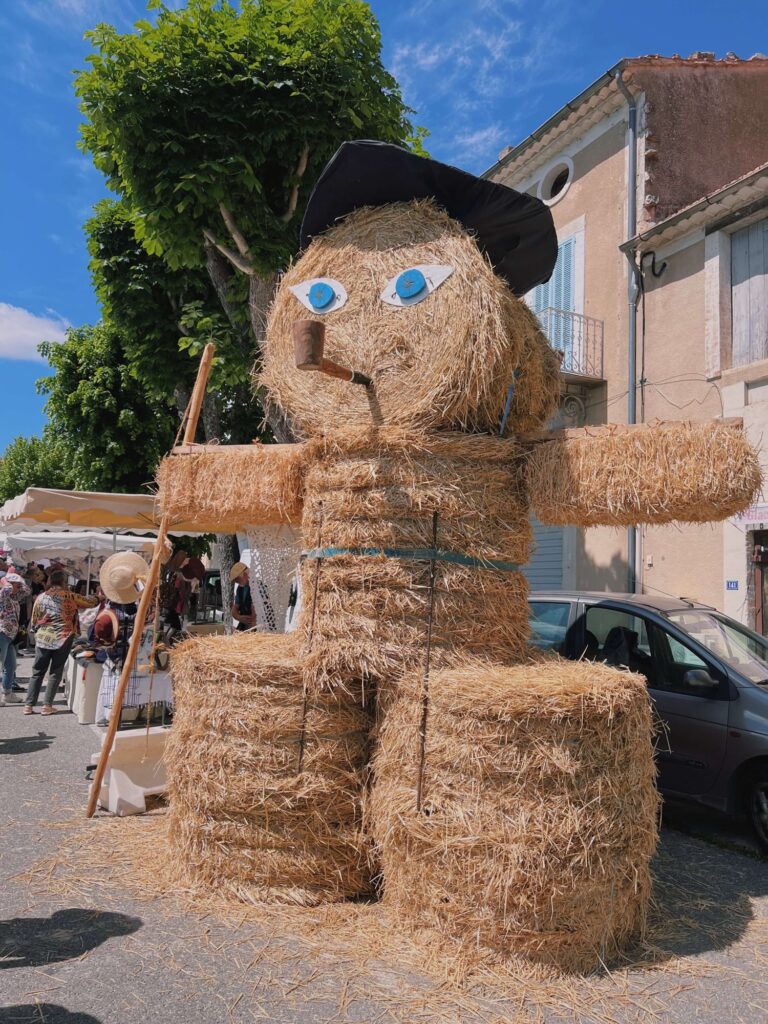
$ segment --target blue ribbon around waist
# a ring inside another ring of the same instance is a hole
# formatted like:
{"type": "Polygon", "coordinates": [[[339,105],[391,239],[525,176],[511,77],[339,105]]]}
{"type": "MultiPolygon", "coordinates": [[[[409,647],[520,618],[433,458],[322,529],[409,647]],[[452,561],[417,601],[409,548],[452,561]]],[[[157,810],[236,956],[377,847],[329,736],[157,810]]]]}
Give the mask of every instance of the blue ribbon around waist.
{"type": "Polygon", "coordinates": [[[519,571],[519,564],[497,559],[479,558],[461,553],[431,548],[389,548],[367,547],[327,547],[309,549],[302,552],[302,557],[309,559],[321,559],[345,556],[370,557],[381,556],[400,559],[431,562],[436,561],[445,562],[477,568],[513,572],[519,571]]]}

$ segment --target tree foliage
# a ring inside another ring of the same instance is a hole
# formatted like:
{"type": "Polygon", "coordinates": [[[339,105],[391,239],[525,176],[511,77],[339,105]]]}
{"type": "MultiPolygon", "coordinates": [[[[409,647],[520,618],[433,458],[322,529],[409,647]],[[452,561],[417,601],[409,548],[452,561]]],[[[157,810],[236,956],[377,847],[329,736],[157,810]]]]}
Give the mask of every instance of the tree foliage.
{"type": "Polygon", "coordinates": [[[73,486],[73,480],[67,467],[68,449],[47,425],[41,437],[17,437],[7,446],[0,460],[0,502],[4,502],[31,487],[54,488],[69,488],[73,486]]]}
{"type": "Polygon", "coordinates": [[[161,257],[150,255],[136,238],[134,219],[125,201],[103,201],[97,205],[94,215],[86,224],[92,278],[105,315],[119,330],[129,371],[158,400],[174,395],[179,412],[183,412],[196,375],[200,355],[207,341],[215,341],[217,348],[208,389],[219,405],[220,441],[248,441],[259,432],[263,412],[250,397],[250,371],[253,360],[253,342],[247,319],[247,304],[241,305],[243,320],[238,331],[225,316],[207,272],[201,269],[171,270],[161,257]],[[239,409],[237,418],[229,413],[239,409]]]}
{"type": "Polygon", "coordinates": [[[159,399],[145,383],[133,375],[125,359],[124,340],[119,330],[107,321],[97,325],[69,329],[65,343],[43,343],[39,349],[56,372],[37,381],[38,392],[47,396],[46,409],[50,423],[50,434],[61,445],[62,461],[72,485],[78,489],[138,492],[152,481],[158,461],[172,445],[179,423],[168,399],[159,399]]]}
{"type": "Polygon", "coordinates": [[[124,34],[103,23],[87,35],[97,52],[87,58],[90,67],[77,76],[76,87],[87,122],[82,129],[83,144],[113,189],[127,197],[136,214],[136,234],[150,254],[162,256],[171,268],[204,266],[203,233],[219,238],[235,224],[248,249],[243,255],[257,273],[266,274],[280,268],[295,253],[300,215],[312,184],[338,145],[347,139],[364,137],[399,143],[415,136],[396,82],[380,62],[381,39],[377,21],[363,0],[242,0],[237,7],[224,0],[190,0],[183,10],[171,10],[160,4],[156,22],[137,21],[134,33],[124,34]],[[233,218],[225,227],[223,206],[233,218]]]}

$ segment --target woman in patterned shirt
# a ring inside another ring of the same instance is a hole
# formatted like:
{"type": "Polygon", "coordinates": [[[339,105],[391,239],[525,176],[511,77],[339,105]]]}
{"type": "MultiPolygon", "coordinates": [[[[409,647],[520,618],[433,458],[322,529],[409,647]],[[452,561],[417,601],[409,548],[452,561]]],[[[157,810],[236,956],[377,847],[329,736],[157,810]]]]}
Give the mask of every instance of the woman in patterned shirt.
{"type": "Polygon", "coordinates": [[[78,595],[66,588],[67,577],[63,569],[51,572],[49,589],[37,597],[32,612],[31,626],[35,633],[36,642],[34,663],[25,701],[24,714],[33,714],[45,674],[50,669],[42,710],[43,715],[54,714],[53,699],[59,686],[76,631],[78,609],[92,607],[99,602],[97,598],[78,595]]]}

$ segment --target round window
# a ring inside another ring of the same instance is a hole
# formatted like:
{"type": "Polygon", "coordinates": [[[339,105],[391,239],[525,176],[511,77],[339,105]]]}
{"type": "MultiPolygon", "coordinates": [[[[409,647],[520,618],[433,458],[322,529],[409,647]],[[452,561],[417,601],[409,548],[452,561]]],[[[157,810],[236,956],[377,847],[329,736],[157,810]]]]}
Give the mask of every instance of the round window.
{"type": "Polygon", "coordinates": [[[540,199],[547,205],[552,205],[561,199],[569,188],[573,175],[573,162],[568,158],[562,158],[548,169],[539,185],[538,194],[540,199]]]}

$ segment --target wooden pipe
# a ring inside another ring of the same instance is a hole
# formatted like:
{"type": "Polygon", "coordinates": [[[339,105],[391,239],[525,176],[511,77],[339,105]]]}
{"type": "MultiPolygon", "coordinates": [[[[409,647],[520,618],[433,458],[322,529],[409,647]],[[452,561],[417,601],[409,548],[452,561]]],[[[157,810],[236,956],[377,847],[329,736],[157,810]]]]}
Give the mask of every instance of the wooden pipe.
{"type": "Polygon", "coordinates": [[[338,379],[368,387],[373,383],[366,375],[340,365],[324,357],[325,325],[319,321],[306,319],[295,321],[293,325],[293,335],[296,367],[301,370],[318,371],[338,379]]]}

